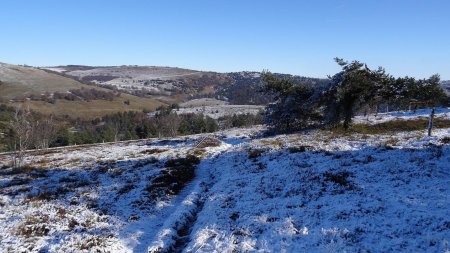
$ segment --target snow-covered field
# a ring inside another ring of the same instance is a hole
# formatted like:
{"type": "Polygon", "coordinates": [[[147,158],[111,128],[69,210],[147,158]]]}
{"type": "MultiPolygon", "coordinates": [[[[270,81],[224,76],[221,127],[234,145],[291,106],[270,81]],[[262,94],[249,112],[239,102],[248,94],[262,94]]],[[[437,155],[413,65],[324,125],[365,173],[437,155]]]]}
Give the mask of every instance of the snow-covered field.
{"type": "Polygon", "coordinates": [[[214,119],[218,119],[225,116],[230,116],[244,114],[250,114],[255,115],[263,111],[265,107],[257,105],[217,105],[213,106],[208,106],[190,107],[180,108],[175,110],[176,113],[180,115],[185,114],[197,114],[201,113],[214,119]]]}
{"type": "MultiPolygon", "coordinates": [[[[260,134],[263,128],[257,127],[249,129],[237,129],[216,133],[215,137],[222,142],[208,147],[197,146],[204,136],[200,135],[164,140],[153,140],[52,151],[44,155],[28,156],[28,161],[36,170],[2,168],[0,175],[0,252],[172,252],[450,252],[450,129],[435,129],[433,137],[427,137],[425,131],[401,132],[394,135],[339,135],[323,131],[264,137],[260,134]],[[195,168],[195,176],[188,183],[179,181],[177,175],[195,168]],[[189,163],[194,155],[200,159],[199,164],[189,163]]],[[[0,156],[0,167],[7,163],[8,156],[0,156]]],[[[448,112],[439,112],[439,117],[448,112]]]]}

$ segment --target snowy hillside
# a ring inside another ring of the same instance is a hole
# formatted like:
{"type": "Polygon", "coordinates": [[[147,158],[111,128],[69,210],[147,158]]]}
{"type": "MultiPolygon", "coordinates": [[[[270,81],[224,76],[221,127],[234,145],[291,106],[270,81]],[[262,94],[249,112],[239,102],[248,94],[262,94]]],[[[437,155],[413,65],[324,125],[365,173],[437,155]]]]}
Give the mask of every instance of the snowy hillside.
{"type": "MultiPolygon", "coordinates": [[[[228,102],[235,105],[265,105],[273,101],[273,96],[261,92],[262,85],[261,72],[242,71],[238,72],[222,73],[207,71],[199,71],[179,68],[151,66],[107,66],[101,67],[87,66],[70,65],[66,66],[46,67],[41,68],[85,83],[94,84],[106,88],[115,89],[138,96],[147,97],[156,97],[160,99],[167,99],[170,101],[184,102],[190,99],[197,98],[217,98],[228,102]]],[[[307,83],[320,88],[329,85],[329,79],[310,78],[301,76],[277,73],[276,75],[282,77],[289,77],[297,83],[307,83]]]]}
{"type": "Polygon", "coordinates": [[[204,74],[202,72],[178,68],[146,66],[123,66],[101,67],[79,66],[61,66],[59,67],[47,67],[42,69],[44,69],[60,73],[74,77],[79,80],[87,82],[92,82],[99,85],[114,87],[120,90],[133,92],[138,91],[143,93],[147,93],[155,95],[160,94],[169,95],[174,91],[180,91],[184,89],[185,83],[182,79],[192,76],[200,76],[204,74]]]}
{"type": "Polygon", "coordinates": [[[339,135],[326,131],[318,131],[269,137],[261,136],[262,126],[250,129],[236,129],[217,133],[213,139],[200,135],[164,140],[155,139],[143,141],[52,150],[40,155],[29,155],[26,160],[32,167],[15,170],[7,167],[9,156],[0,156],[0,225],[0,243],[2,252],[148,252],[400,252],[450,252],[450,129],[435,129],[433,137],[426,137],[425,131],[401,132],[394,135],[339,135]]]}
{"type": "Polygon", "coordinates": [[[180,108],[176,110],[176,113],[180,115],[185,114],[192,114],[190,113],[196,114],[201,113],[214,119],[218,119],[225,116],[230,116],[244,114],[248,114],[255,115],[262,112],[264,110],[264,106],[252,105],[217,105],[215,106],[204,106],[198,107],[180,108]]]}

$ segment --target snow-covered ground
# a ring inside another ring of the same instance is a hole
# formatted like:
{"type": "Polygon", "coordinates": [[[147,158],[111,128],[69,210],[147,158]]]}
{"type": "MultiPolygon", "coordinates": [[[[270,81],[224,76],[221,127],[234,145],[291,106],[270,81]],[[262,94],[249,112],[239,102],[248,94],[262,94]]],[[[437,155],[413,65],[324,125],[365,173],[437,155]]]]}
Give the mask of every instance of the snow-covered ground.
{"type": "MultiPolygon", "coordinates": [[[[213,147],[198,147],[203,135],[163,140],[153,140],[130,143],[108,144],[84,148],[55,151],[26,158],[38,169],[33,171],[4,168],[0,171],[0,252],[94,252],[204,252],[450,252],[450,129],[435,129],[433,137],[427,137],[425,131],[401,132],[394,135],[338,135],[325,131],[321,131],[266,137],[261,136],[262,127],[229,130],[214,134],[222,143],[213,147]],[[174,191],[177,181],[162,185],[160,181],[175,172],[179,161],[185,161],[193,154],[202,160],[195,167],[195,177],[179,191],[174,191]]],[[[7,162],[7,156],[0,156],[1,166],[7,162]]],[[[398,117],[391,114],[385,117],[398,117]]]]}
{"type": "Polygon", "coordinates": [[[178,115],[187,114],[197,114],[201,113],[214,119],[218,119],[225,116],[230,116],[244,114],[250,114],[255,115],[263,111],[265,107],[258,105],[215,105],[213,106],[209,106],[189,107],[181,108],[174,110],[178,115]]]}
{"type": "Polygon", "coordinates": [[[440,139],[450,134],[447,128],[438,132],[439,137],[428,138],[419,133],[403,134],[395,137],[387,136],[357,136],[333,139],[328,136],[310,135],[294,135],[254,140],[238,146],[233,150],[214,159],[211,168],[216,181],[208,192],[207,199],[192,229],[191,240],[186,248],[186,252],[242,252],[247,251],[270,252],[442,252],[450,250],[450,146],[441,144],[440,139]]]}
{"type": "MultiPolygon", "coordinates": [[[[426,118],[428,119],[431,113],[431,109],[419,109],[415,111],[399,111],[384,113],[380,113],[376,115],[370,114],[367,116],[356,116],[354,121],[357,123],[364,123],[375,124],[389,121],[398,120],[409,120],[421,118],[426,118]]],[[[450,108],[436,108],[435,113],[436,117],[447,119],[450,119],[450,108]]]]}
{"type": "MultiPolygon", "coordinates": [[[[263,112],[266,106],[258,105],[230,105],[228,102],[220,100],[208,98],[204,98],[200,99],[194,99],[180,104],[180,108],[172,110],[178,115],[189,114],[202,114],[210,117],[217,120],[218,119],[225,116],[229,116],[245,114],[257,115],[259,113],[263,112]]],[[[147,114],[152,117],[158,113],[156,112],[151,112],[147,114]]]]}

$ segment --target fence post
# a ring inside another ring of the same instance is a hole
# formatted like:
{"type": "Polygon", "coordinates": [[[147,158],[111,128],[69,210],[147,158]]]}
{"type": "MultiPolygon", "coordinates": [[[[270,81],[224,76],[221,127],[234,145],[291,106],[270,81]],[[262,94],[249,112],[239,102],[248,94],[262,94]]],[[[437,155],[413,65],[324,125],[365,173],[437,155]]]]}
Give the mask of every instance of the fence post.
{"type": "Polygon", "coordinates": [[[433,108],[430,115],[428,125],[428,136],[431,136],[432,134],[433,120],[435,112],[435,108],[433,106],[433,108]]]}

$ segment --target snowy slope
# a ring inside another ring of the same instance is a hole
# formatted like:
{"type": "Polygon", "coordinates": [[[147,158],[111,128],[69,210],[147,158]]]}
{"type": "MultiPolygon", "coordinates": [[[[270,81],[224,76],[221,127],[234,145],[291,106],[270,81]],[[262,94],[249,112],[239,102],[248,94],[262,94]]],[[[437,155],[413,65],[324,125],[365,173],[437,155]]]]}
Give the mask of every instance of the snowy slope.
{"type": "MultiPolygon", "coordinates": [[[[51,151],[42,155],[29,156],[26,161],[39,169],[32,171],[15,171],[5,167],[0,171],[0,252],[94,252],[269,252],[450,252],[450,129],[435,129],[433,137],[427,137],[425,131],[405,132],[394,135],[363,135],[357,134],[340,136],[326,131],[322,131],[265,137],[260,136],[262,128],[228,130],[215,135],[222,142],[216,147],[195,148],[204,137],[200,135],[164,140],[154,140],[51,151]],[[195,177],[178,192],[171,191],[172,184],[158,185],[158,180],[170,172],[170,161],[176,161],[194,154],[202,159],[195,167],[195,177]]],[[[0,156],[0,166],[7,164],[8,156],[0,156]]]]}
{"type": "MultiPolygon", "coordinates": [[[[194,226],[186,252],[344,252],[444,252],[450,250],[450,146],[439,143],[439,138],[419,138],[409,135],[401,136],[398,149],[384,145],[392,138],[388,136],[374,136],[364,140],[333,139],[317,137],[311,140],[308,136],[291,136],[270,139],[256,140],[241,146],[214,160],[213,173],[217,181],[208,193],[208,198],[194,226]]],[[[448,128],[438,134],[450,136],[448,128]]]]}

